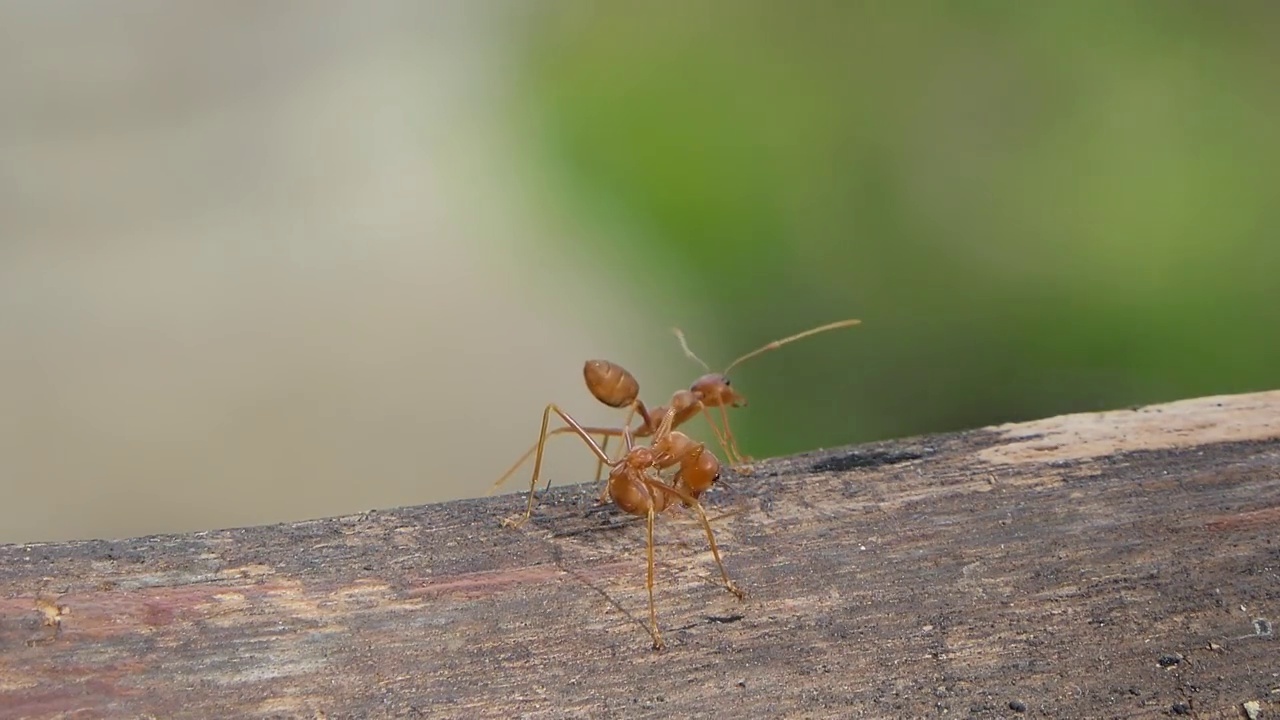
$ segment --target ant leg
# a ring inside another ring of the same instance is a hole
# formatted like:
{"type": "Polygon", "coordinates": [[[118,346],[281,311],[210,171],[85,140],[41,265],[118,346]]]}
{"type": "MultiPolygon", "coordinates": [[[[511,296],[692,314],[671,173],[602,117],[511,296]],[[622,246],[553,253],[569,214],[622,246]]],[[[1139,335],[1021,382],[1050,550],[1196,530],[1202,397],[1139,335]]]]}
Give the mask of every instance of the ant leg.
{"type": "MultiPolygon", "coordinates": [[[[623,424],[624,427],[629,427],[632,420],[636,412],[636,404],[634,403],[628,407],[628,412],[623,424]]],[[[605,463],[599,461],[597,465],[596,481],[599,482],[604,478],[603,471],[605,463]]],[[[607,453],[608,443],[610,436],[606,434],[603,439],[602,447],[607,453]]],[[[615,436],[621,436],[621,430],[619,429],[615,436]]]]}
{"type": "Polygon", "coordinates": [[[676,488],[657,481],[646,479],[646,484],[651,488],[651,492],[656,489],[676,496],[687,506],[693,507],[697,512],[706,534],[713,557],[722,575],[723,585],[727,590],[740,599],[745,598],[745,593],[730,579],[722,561],[710,522],[700,502],[689,494],[676,488]]]}
{"type": "Polygon", "coordinates": [[[609,462],[608,457],[585,428],[555,404],[548,404],[544,410],[541,427],[539,441],[536,447],[536,455],[534,469],[531,479],[528,503],[526,512],[522,518],[516,521],[504,520],[503,524],[517,528],[530,518],[534,504],[536,487],[541,468],[546,440],[549,436],[548,429],[550,415],[553,411],[569,426],[569,430],[576,433],[590,448],[598,459],[609,462]]]}
{"type": "Polygon", "coordinates": [[[745,592],[736,586],[730,578],[722,562],[710,523],[704,510],[697,500],[691,498],[693,507],[697,512],[706,534],[713,557],[721,573],[724,587],[739,599],[745,598],[745,592]]]}
{"type": "MultiPolygon", "coordinates": [[[[486,495],[493,495],[527,459],[536,452],[542,440],[534,444],[491,486],[486,495]]],[[[620,429],[614,428],[584,427],[583,430],[592,435],[600,435],[606,439],[611,436],[618,436],[622,434],[620,429]]],[[[571,427],[561,427],[547,432],[547,437],[576,431],[571,427]]]]}
{"type": "Polygon", "coordinates": [[[751,458],[743,455],[730,428],[729,418],[726,407],[722,405],[719,408],[726,438],[733,449],[733,453],[740,462],[744,463],[751,462],[751,458]]]}
{"type": "MultiPolygon", "coordinates": [[[[597,500],[597,504],[602,505],[607,503],[609,499],[609,487],[606,481],[602,486],[597,500]]],[[[595,483],[600,483],[604,478],[604,472],[605,462],[598,458],[597,461],[597,469],[595,479],[595,483]]],[[[607,450],[610,436],[604,435],[601,447],[607,454],[607,450]]]]}
{"type": "MultiPolygon", "coordinates": [[[[538,449],[541,439],[534,443],[507,471],[506,470],[490,488],[486,494],[491,495],[498,490],[523,463],[538,449]]],[[[564,432],[571,432],[570,428],[564,427],[551,431],[548,436],[560,434],[564,432]]]]}
{"type": "MultiPolygon", "coordinates": [[[[603,478],[603,471],[605,464],[604,462],[598,459],[595,480],[596,482],[600,482],[603,478]]],[[[606,435],[602,439],[603,441],[601,445],[602,449],[607,453],[608,445],[610,437],[606,435]]]]}
{"type": "MultiPolygon", "coordinates": [[[[708,410],[707,406],[703,405],[703,415],[707,420],[707,425],[712,431],[713,436],[716,436],[716,441],[724,452],[724,459],[728,460],[728,464],[733,465],[738,464],[733,458],[733,449],[730,445],[730,441],[723,434],[716,423],[712,418],[712,411],[708,410]]],[[[724,424],[728,425],[728,417],[724,418],[724,424]]],[[[721,407],[721,414],[725,410],[721,407]]]]}
{"type": "Polygon", "coordinates": [[[647,515],[647,556],[648,562],[646,587],[648,592],[650,619],[650,633],[654,640],[653,649],[660,650],[664,648],[665,644],[661,637],[657,623],[654,595],[654,577],[655,573],[654,552],[654,526],[656,512],[651,502],[647,515]]]}

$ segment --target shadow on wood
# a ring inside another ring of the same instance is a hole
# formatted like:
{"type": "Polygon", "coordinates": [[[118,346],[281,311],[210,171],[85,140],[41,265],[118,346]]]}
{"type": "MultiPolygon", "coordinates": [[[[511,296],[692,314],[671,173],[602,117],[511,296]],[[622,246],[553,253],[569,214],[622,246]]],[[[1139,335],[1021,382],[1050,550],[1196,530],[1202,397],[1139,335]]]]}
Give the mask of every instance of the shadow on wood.
{"type": "Polygon", "coordinates": [[[690,516],[660,522],[658,611],[669,649],[655,654],[645,631],[644,524],[594,506],[592,485],[553,489],[520,531],[499,528],[500,519],[523,509],[518,494],[299,523],[128,540],[0,546],[0,717],[780,717],[1243,717],[1245,701],[1273,714],[1280,705],[1280,647],[1270,624],[1280,615],[1280,393],[1276,392],[1202,399],[825,451],[762,462],[708,496],[729,571],[750,595],[741,603],[715,585],[704,536],[690,516]]]}

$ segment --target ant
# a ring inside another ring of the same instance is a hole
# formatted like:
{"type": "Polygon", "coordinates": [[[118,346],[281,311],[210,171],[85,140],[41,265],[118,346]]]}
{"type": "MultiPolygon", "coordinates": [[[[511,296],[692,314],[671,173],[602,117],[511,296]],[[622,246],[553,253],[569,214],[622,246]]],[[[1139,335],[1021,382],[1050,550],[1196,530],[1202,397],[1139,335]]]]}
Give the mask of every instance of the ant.
{"type": "Polygon", "coordinates": [[[697,497],[718,480],[720,465],[715,455],[703,445],[672,429],[676,414],[674,409],[666,411],[656,429],[649,446],[636,446],[629,428],[621,429],[626,451],[616,460],[612,460],[584,427],[556,404],[548,404],[544,411],[526,512],[519,520],[506,519],[503,524],[517,528],[530,518],[535,502],[535,492],[540,472],[551,413],[557,414],[567,425],[565,429],[578,435],[602,463],[610,468],[606,490],[607,497],[620,509],[629,514],[647,517],[648,568],[646,586],[648,593],[650,622],[649,629],[655,651],[663,649],[665,644],[658,628],[653,590],[655,569],[653,532],[656,515],[678,503],[697,512],[726,589],[741,600],[746,594],[732,582],[723,564],[709,520],[697,497]],[[664,482],[658,472],[676,467],[670,483],[664,482]]]}
{"type": "MultiPolygon", "coordinates": [[[[708,372],[699,378],[688,388],[674,392],[667,405],[650,411],[639,398],[639,384],[634,375],[619,364],[606,360],[588,360],[583,367],[584,382],[596,400],[612,408],[629,408],[623,428],[597,427],[581,427],[580,432],[603,437],[601,449],[607,453],[609,439],[630,432],[633,439],[654,436],[659,426],[653,418],[663,418],[668,411],[673,411],[672,428],[678,427],[699,414],[703,414],[732,466],[740,467],[751,460],[742,454],[730,429],[727,408],[747,406],[747,399],[731,387],[727,373],[742,362],[800,339],[831,330],[859,325],[861,321],[856,318],[827,324],[771,342],[736,359],[720,372],[711,372],[707,364],[690,350],[682,331],[677,328],[672,329],[687,356],[702,365],[708,372]],[[713,407],[719,407],[723,431],[716,424],[708,410],[713,407]],[[642,423],[634,429],[630,427],[633,417],[638,414],[642,423]]],[[[489,493],[495,492],[535,451],[539,451],[546,438],[540,438],[539,442],[524,453],[492,486],[489,493]]],[[[604,467],[611,464],[606,455],[598,458],[596,480],[601,480],[604,467]]],[[[572,427],[562,427],[551,431],[549,435],[576,432],[572,427]]]]}

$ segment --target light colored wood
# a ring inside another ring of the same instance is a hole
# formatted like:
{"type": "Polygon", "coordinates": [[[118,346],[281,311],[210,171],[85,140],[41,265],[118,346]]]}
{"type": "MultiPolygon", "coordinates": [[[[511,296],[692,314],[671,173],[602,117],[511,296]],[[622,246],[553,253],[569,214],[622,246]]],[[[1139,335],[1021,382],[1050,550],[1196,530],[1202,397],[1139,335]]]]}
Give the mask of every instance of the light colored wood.
{"type": "Polygon", "coordinates": [[[523,510],[519,494],[300,523],[107,542],[0,546],[0,718],[173,717],[931,717],[1243,717],[1242,702],[1258,701],[1265,716],[1280,709],[1280,644],[1269,627],[1280,615],[1280,391],[1212,398],[824,451],[763,462],[708,496],[716,530],[730,572],[750,595],[741,603],[713,583],[715,570],[700,529],[688,513],[659,519],[657,611],[669,648],[655,654],[646,631],[644,524],[593,506],[594,486],[555,489],[520,531],[499,527],[500,518],[523,510]]]}

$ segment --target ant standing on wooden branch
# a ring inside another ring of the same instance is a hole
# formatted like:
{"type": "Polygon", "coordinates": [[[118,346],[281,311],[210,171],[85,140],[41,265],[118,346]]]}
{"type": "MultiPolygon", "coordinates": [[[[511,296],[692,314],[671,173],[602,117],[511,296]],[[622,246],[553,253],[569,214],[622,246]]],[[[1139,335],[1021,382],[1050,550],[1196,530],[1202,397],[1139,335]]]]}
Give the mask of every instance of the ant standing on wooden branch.
{"type": "MultiPolygon", "coordinates": [[[[747,399],[731,387],[728,372],[745,361],[803,338],[831,330],[855,326],[862,322],[857,319],[849,319],[819,326],[766,344],[736,359],[720,372],[711,372],[706,363],[691,351],[681,330],[673,329],[686,355],[709,370],[687,389],[678,390],[672,394],[667,406],[649,410],[639,398],[639,385],[634,375],[619,364],[606,360],[589,360],[584,364],[583,373],[586,387],[598,401],[612,408],[628,408],[623,428],[607,427],[587,427],[581,428],[590,435],[602,437],[602,449],[607,453],[609,438],[622,436],[628,429],[634,439],[653,436],[661,419],[669,408],[675,412],[672,428],[679,427],[700,413],[704,416],[731,466],[739,468],[751,459],[741,453],[729,425],[727,407],[746,407],[747,399]],[[723,430],[715,424],[709,410],[713,407],[719,407],[723,430]],[[633,429],[629,427],[635,414],[640,416],[641,424],[633,429]]],[[[489,494],[495,492],[546,440],[541,437],[491,487],[489,494]]],[[[595,479],[601,480],[604,466],[611,464],[606,460],[599,460],[595,479]]],[[[571,427],[553,429],[548,436],[572,432],[571,427]]]]}
{"type": "Polygon", "coordinates": [[[584,441],[601,462],[610,467],[606,496],[625,513],[647,517],[648,568],[646,586],[648,593],[650,622],[649,629],[655,650],[665,646],[658,628],[653,592],[654,584],[654,522],[657,514],[679,503],[696,511],[709,543],[710,549],[721,574],[723,587],[740,599],[746,595],[731,581],[722,562],[709,519],[696,497],[718,479],[720,467],[718,459],[703,445],[672,429],[676,411],[668,410],[664,415],[649,446],[636,446],[628,428],[622,428],[626,452],[616,460],[610,460],[605,452],[579,423],[555,404],[548,404],[544,410],[540,437],[526,512],[517,520],[507,519],[504,524],[517,527],[527,521],[532,513],[550,416],[554,412],[584,441]],[[670,483],[665,482],[657,472],[677,468],[670,483]]]}
{"type": "Polygon", "coordinates": [[[654,579],[654,552],[653,531],[656,514],[671,507],[682,506],[695,510],[702,525],[725,588],[741,600],[745,595],[730,579],[722,562],[710,522],[698,498],[719,480],[720,460],[704,445],[673,429],[702,412],[730,459],[748,460],[739,452],[729,426],[726,408],[746,406],[746,399],[731,388],[726,374],[743,361],[811,335],[861,323],[855,319],[831,323],[769,343],[735,360],[723,372],[713,373],[689,348],[680,329],[674,331],[686,354],[709,370],[688,389],[675,392],[667,405],[650,412],[639,398],[639,383],[624,367],[606,360],[590,360],[584,364],[584,379],[590,392],[601,402],[613,408],[629,408],[626,420],[621,428],[584,427],[553,402],[545,407],[538,441],[490,489],[491,494],[532,454],[536,454],[526,510],[521,518],[504,520],[503,524],[518,527],[531,517],[547,439],[553,435],[571,432],[579,436],[598,459],[597,480],[605,467],[609,468],[608,481],[601,494],[601,502],[610,501],[629,514],[647,516],[648,564],[646,588],[649,596],[650,630],[655,650],[665,647],[657,625],[653,593],[654,579]],[[609,437],[623,437],[625,450],[617,460],[610,459],[606,450],[609,437]],[[724,431],[717,427],[709,412],[709,407],[719,407],[724,431]],[[554,411],[567,425],[548,431],[550,417],[554,411]],[[649,446],[636,446],[635,438],[652,437],[649,446]],[[633,415],[639,414],[643,423],[634,429],[630,425],[633,415]],[[674,474],[666,481],[659,473],[675,468],[674,474]],[[592,435],[603,435],[604,444],[598,444],[592,435]]]}

